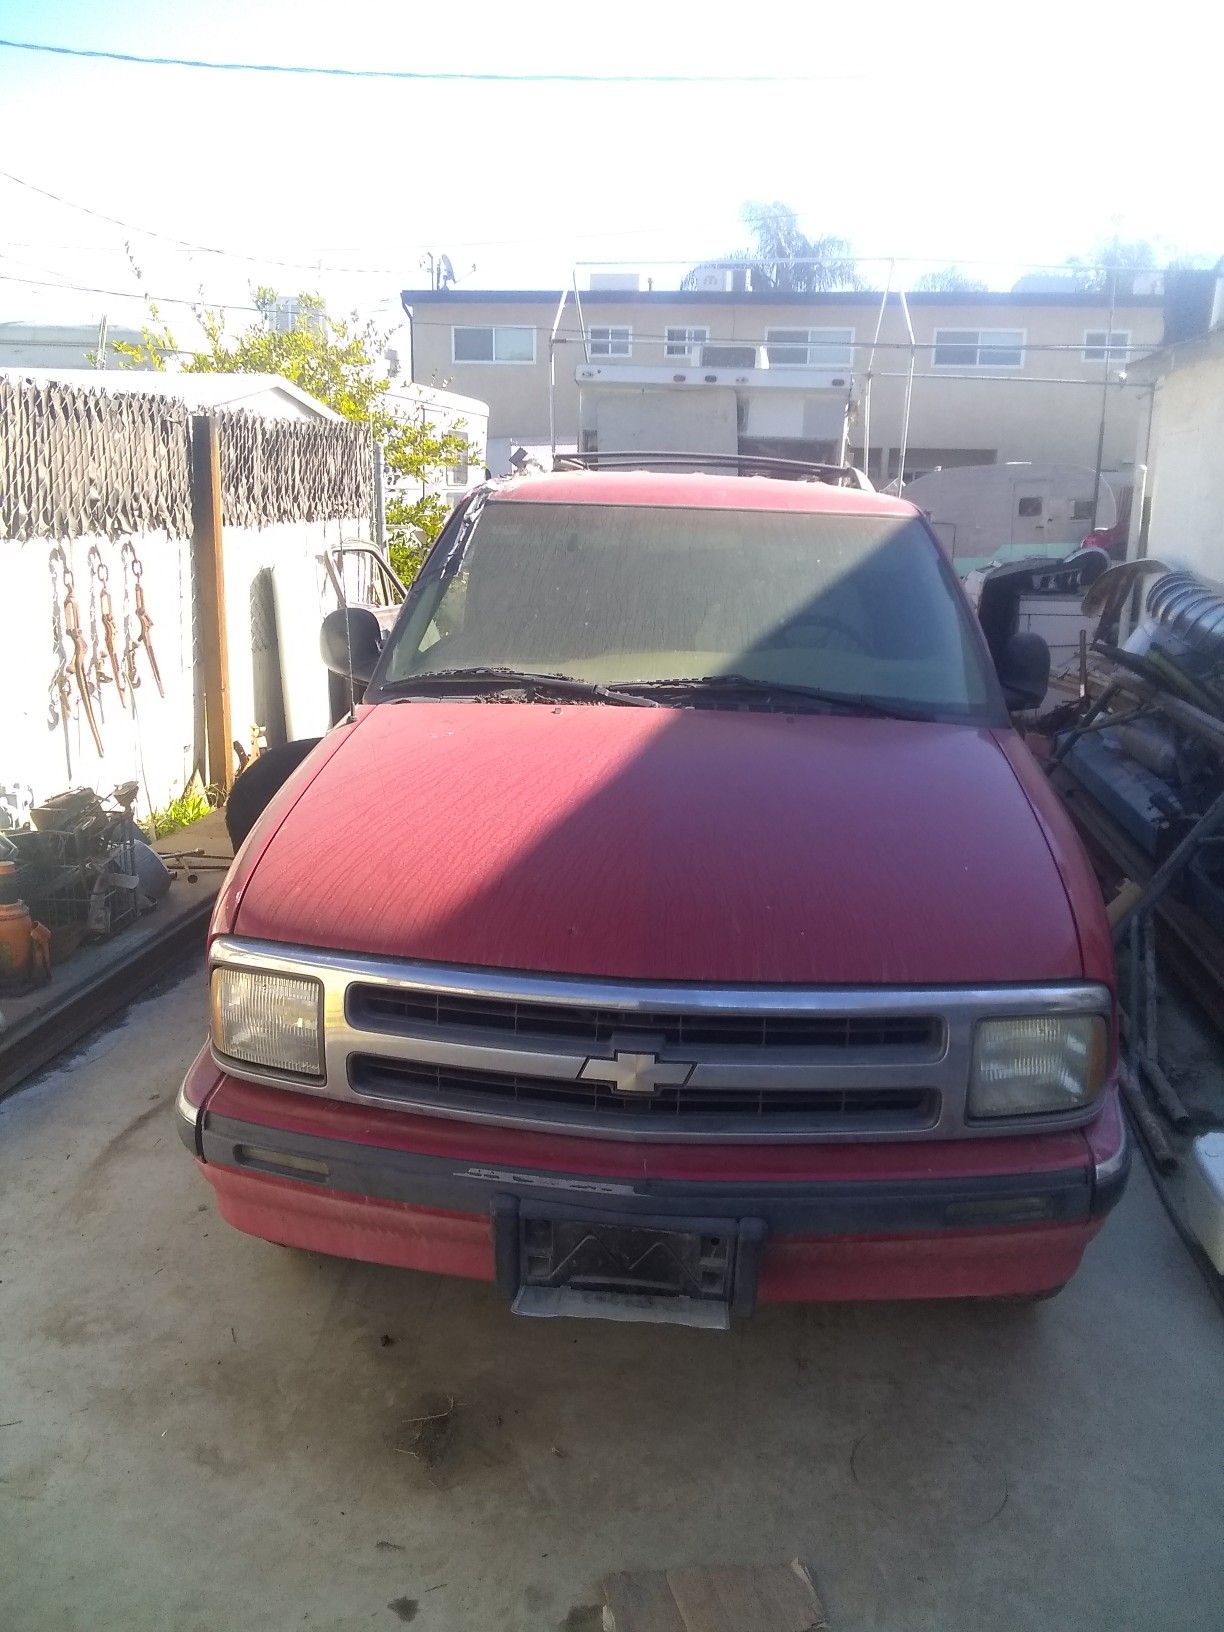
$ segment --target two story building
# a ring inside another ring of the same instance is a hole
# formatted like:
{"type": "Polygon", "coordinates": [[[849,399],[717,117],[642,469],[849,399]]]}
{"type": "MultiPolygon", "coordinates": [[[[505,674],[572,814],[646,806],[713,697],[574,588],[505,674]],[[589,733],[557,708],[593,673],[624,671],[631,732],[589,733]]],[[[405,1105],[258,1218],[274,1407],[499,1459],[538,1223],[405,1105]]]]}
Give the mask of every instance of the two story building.
{"type": "Polygon", "coordinates": [[[1094,464],[1104,411],[1103,466],[1125,473],[1133,460],[1141,405],[1121,378],[1130,357],[1153,350],[1163,335],[1161,294],[1128,295],[1112,311],[1098,294],[1073,292],[912,293],[902,301],[865,291],[798,294],[721,288],[690,291],[594,287],[569,296],[558,320],[559,291],[405,290],[401,299],[412,326],[412,378],[425,385],[444,385],[490,404],[488,463],[499,474],[516,445],[541,453],[578,444],[580,371],[584,364],[682,368],[729,356],[726,347],[763,347],[769,370],[821,368],[845,384],[850,405],[849,456],[881,483],[897,478],[905,438],[905,480],[940,466],[1023,460],[1094,464]],[[903,429],[911,356],[914,367],[907,436],[903,429]],[[864,426],[870,421],[870,446],[864,449],[864,426]]]}

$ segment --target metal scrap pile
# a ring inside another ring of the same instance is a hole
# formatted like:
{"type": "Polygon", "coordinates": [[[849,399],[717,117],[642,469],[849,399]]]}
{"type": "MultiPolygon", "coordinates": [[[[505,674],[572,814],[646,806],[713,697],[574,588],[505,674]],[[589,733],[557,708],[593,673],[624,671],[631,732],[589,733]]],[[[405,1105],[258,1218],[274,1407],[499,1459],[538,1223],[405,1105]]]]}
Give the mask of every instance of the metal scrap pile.
{"type": "MultiPolygon", "coordinates": [[[[1112,899],[1110,917],[1122,962],[1122,991],[1131,1062],[1169,1123],[1184,1129],[1192,1120],[1161,1068],[1156,1034],[1155,949],[1218,1020],[1224,1016],[1224,589],[1188,573],[1165,572],[1160,563],[1138,560],[1115,567],[1098,579],[1084,599],[1084,612],[1100,617],[1090,663],[1085,664],[1072,697],[1041,718],[1037,728],[1053,740],[1050,774],[1091,850],[1112,899]],[[1121,646],[1115,632],[1127,604],[1152,572],[1161,573],[1147,589],[1142,620],[1121,646]]],[[[1150,1110],[1132,1098],[1137,1114],[1150,1110]]]]}
{"type": "Polygon", "coordinates": [[[120,931],[159,899],[170,879],[164,866],[147,845],[131,817],[137,786],[129,782],[104,799],[89,789],[77,789],[55,796],[33,811],[33,826],[0,834],[0,856],[6,863],[11,877],[12,897],[25,907],[32,921],[49,930],[51,963],[58,964],[85,940],[102,940],[120,931]]]}

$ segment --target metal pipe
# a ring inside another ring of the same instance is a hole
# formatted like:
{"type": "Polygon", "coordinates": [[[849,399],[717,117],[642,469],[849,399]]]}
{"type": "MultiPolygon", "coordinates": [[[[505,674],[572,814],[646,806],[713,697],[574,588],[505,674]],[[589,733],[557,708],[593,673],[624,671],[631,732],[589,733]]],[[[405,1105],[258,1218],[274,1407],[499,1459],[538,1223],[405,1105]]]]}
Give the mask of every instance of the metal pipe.
{"type": "Polygon", "coordinates": [[[373,531],[375,544],[379,551],[385,554],[386,544],[384,470],[384,452],[381,444],[376,442],[373,446],[373,531]]]}
{"type": "Polygon", "coordinates": [[[1119,1064],[1119,1086],[1124,1100],[1152,1154],[1153,1159],[1162,1172],[1170,1172],[1178,1167],[1180,1161],[1170,1145],[1164,1130],[1149,1106],[1137,1080],[1128,1066],[1119,1064]]]}
{"type": "MultiPolygon", "coordinates": [[[[1134,1064],[1155,1095],[1155,1101],[1172,1125],[1182,1133],[1191,1126],[1191,1117],[1176,1089],[1145,1048],[1133,1048],[1134,1064]]],[[[1137,1029],[1125,1009],[1119,1009],[1118,1020],[1126,1046],[1131,1049],[1131,1041],[1137,1029]]]]}
{"type": "Polygon", "coordinates": [[[1224,723],[1193,704],[1130,675],[1113,681],[1103,691],[1099,700],[1102,704],[1119,692],[1141,703],[1153,706],[1175,723],[1219,754],[1224,755],[1224,723]]]}
{"type": "MultiPolygon", "coordinates": [[[[871,392],[875,352],[878,345],[887,301],[894,273],[895,263],[890,260],[885,289],[882,295],[865,375],[863,403],[864,407],[863,421],[864,431],[863,469],[869,474],[871,453],[870,433],[871,413],[871,392]]],[[[881,475],[886,479],[887,473],[882,470],[881,475]]]]}
{"type": "Polygon", "coordinates": [[[1051,757],[1051,764],[1058,764],[1083,732],[1091,728],[1094,721],[1107,707],[1121,687],[1121,681],[1114,680],[1105,686],[1079,725],[1066,733],[1056,747],[1051,757]]]}
{"type": "Polygon", "coordinates": [[[1103,359],[1100,415],[1094,477],[1092,505],[1092,530],[1097,528],[1100,490],[1101,486],[1104,444],[1108,397],[1109,376],[1116,309],[1117,272],[1111,270],[1109,284],[1110,298],[1103,359]]]}
{"type": "Polygon", "coordinates": [[[573,277],[573,291],[584,351],[584,358],[589,364],[590,358],[589,343],[586,332],[581,300],[581,296],[578,284],[576,268],[573,277]]]}
{"type": "Polygon", "coordinates": [[[556,389],[555,352],[558,332],[570,292],[564,288],[560,294],[557,308],[549,337],[549,409],[550,453],[554,458],[556,454],[556,410],[555,393],[556,389]]]}
{"type": "Polygon", "coordinates": [[[1224,825],[1224,792],[1213,802],[1152,876],[1133,905],[1122,916],[1114,926],[1113,932],[1115,943],[1129,930],[1130,924],[1150,910],[1184,869],[1203,840],[1224,825]]]}
{"type": "Polygon", "coordinates": [[[1179,1131],[1187,1131],[1192,1125],[1192,1118],[1184,1103],[1160,1067],[1150,1055],[1144,1054],[1140,1060],[1140,1070],[1148,1082],[1162,1111],[1172,1126],[1179,1131]]]}
{"type": "Polygon", "coordinates": [[[899,496],[904,485],[905,460],[907,451],[914,375],[916,363],[916,340],[911,320],[905,292],[902,288],[898,293],[909,337],[911,349],[904,399],[902,431],[898,460],[897,483],[897,491],[899,496]]]}

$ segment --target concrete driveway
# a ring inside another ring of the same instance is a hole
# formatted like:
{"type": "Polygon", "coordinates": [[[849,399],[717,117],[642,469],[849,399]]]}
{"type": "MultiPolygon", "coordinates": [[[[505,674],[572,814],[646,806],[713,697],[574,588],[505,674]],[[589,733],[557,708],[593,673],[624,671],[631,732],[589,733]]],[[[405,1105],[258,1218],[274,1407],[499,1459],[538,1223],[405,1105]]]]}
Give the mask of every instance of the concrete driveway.
{"type": "Polygon", "coordinates": [[[767,1310],[731,1333],[515,1320],[489,1288],[300,1255],[243,1237],[218,1220],[172,1124],[172,1095],[205,1026],[202,981],[198,973],[135,1009],[73,1061],[0,1105],[0,1626],[8,1632],[420,1627],[420,1632],[593,1632],[601,1576],[616,1569],[805,1560],[836,1632],[1219,1631],[1223,1496],[1224,1330],[1141,1170],[1074,1284],[1058,1301],[1032,1309],[928,1304],[767,1310]]]}

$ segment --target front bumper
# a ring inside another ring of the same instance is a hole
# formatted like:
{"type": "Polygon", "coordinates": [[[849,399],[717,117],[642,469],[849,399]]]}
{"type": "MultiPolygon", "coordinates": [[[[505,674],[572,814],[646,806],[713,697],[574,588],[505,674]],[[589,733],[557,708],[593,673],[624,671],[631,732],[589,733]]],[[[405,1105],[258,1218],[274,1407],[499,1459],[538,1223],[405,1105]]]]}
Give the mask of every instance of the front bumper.
{"type": "Polygon", "coordinates": [[[1016,1294],[1047,1290],[1066,1281],[1125,1185],[1130,1157],[1126,1128],[1111,1090],[1095,1124],[1063,1133],[922,1145],[650,1147],[547,1137],[317,1100],[228,1078],[203,1054],[190,1071],[179,1098],[180,1130],[216,1193],[220,1213],[237,1228],[266,1239],[338,1256],[488,1280],[496,1279],[493,1218],[500,1209],[542,1205],[641,1222],[692,1218],[760,1221],[764,1232],[755,1293],[762,1302],[1016,1294]]]}

